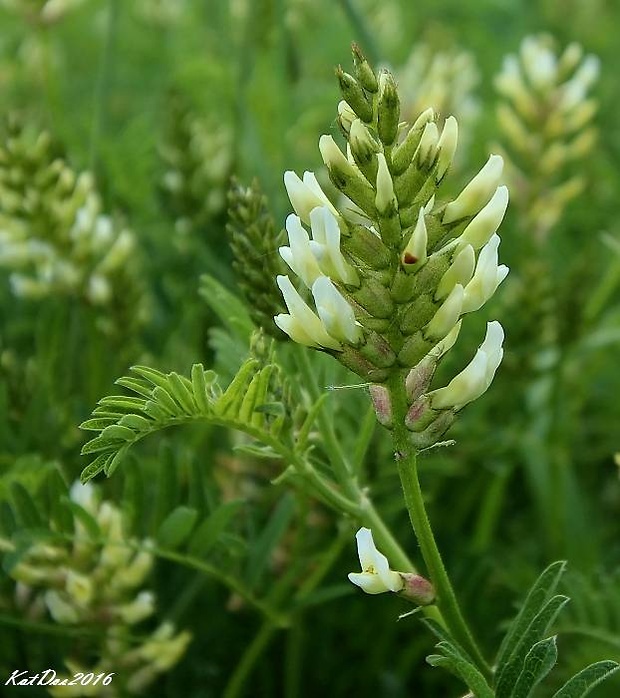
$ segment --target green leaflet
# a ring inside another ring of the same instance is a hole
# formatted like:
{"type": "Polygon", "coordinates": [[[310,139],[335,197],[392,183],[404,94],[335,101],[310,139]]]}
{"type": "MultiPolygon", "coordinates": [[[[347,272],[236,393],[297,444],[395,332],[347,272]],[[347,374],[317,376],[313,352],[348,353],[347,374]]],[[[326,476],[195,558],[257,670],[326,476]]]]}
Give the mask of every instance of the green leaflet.
{"type": "Polygon", "coordinates": [[[516,618],[511,624],[498,652],[496,663],[500,668],[507,662],[519,643],[523,634],[527,629],[534,618],[554,593],[560,578],[564,571],[566,563],[562,561],[558,561],[547,567],[532,586],[524,603],[516,618]]]}
{"type": "Polygon", "coordinates": [[[530,651],[540,642],[550,626],[569,599],[565,596],[555,595],[542,608],[538,614],[533,617],[530,624],[519,638],[507,662],[499,667],[496,688],[498,698],[511,696],[515,682],[521,680],[530,651]]]}
{"type": "Polygon", "coordinates": [[[611,676],[620,668],[620,664],[610,660],[606,660],[591,664],[573,677],[561,688],[554,694],[552,698],[582,698],[588,694],[592,689],[611,676]]]}
{"type": "Polygon", "coordinates": [[[441,640],[435,647],[442,653],[428,656],[426,661],[432,666],[443,667],[461,679],[477,698],[493,698],[494,693],[484,677],[477,668],[467,653],[451,637],[447,631],[434,621],[430,619],[424,619],[423,623],[441,640]]]}
{"type": "Polygon", "coordinates": [[[522,670],[510,694],[510,698],[528,698],[532,693],[534,689],[545,677],[553,667],[557,660],[557,655],[556,636],[539,641],[534,644],[526,656],[524,661],[522,670]]]}
{"type": "Polygon", "coordinates": [[[189,554],[199,557],[206,556],[217,543],[221,533],[225,531],[228,525],[243,507],[245,502],[240,500],[223,503],[218,507],[205,519],[201,522],[195,531],[190,541],[188,550],[189,554]]]}
{"type": "Polygon", "coordinates": [[[172,510],[159,527],[156,537],[159,545],[168,549],[174,549],[180,547],[189,537],[196,523],[198,516],[198,512],[194,509],[181,505],[172,510]]]}

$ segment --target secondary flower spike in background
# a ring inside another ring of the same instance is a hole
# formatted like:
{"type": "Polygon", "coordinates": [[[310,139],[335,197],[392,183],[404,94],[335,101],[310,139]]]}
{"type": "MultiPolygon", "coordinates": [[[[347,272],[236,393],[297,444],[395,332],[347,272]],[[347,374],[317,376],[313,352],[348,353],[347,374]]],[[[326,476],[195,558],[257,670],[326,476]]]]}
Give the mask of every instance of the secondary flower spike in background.
{"type": "Polygon", "coordinates": [[[417,448],[432,445],[451,424],[457,411],[487,390],[501,359],[502,328],[496,321],[470,367],[442,391],[428,391],[437,363],[455,342],[463,315],[478,310],[490,299],[509,271],[507,267],[498,263],[499,229],[508,204],[508,189],[500,184],[504,159],[494,154],[452,202],[440,199],[440,186],[449,172],[457,147],[458,125],[453,115],[441,121],[431,107],[415,117],[412,124],[402,123],[398,91],[393,75],[387,70],[373,71],[357,46],[353,45],[354,75],[336,69],[343,99],[338,106],[338,122],[346,147],[342,150],[331,135],[319,139],[319,148],[334,186],[346,197],[339,207],[330,202],[313,173],[285,173],[284,182],[295,213],[286,218],[287,243],[279,252],[294,276],[277,278],[289,312],[275,316],[275,322],[292,340],[329,353],[373,385],[371,392],[382,424],[391,428],[390,396],[386,384],[398,376],[402,386],[416,384],[415,394],[407,390],[410,407],[406,422],[417,448]]]}

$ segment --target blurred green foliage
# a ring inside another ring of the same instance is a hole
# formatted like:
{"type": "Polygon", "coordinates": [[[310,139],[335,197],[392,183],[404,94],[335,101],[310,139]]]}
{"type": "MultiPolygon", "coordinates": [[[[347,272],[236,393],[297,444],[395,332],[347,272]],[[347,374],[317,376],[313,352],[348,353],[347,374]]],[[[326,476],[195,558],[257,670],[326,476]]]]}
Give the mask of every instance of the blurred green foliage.
{"type": "MultiPolygon", "coordinates": [[[[98,309],[77,299],[53,296],[35,300],[12,296],[6,270],[0,270],[0,538],[10,535],[16,481],[42,511],[49,472],[60,473],[66,490],[86,464],[78,455],[83,436],[76,427],[133,363],[186,374],[197,361],[214,368],[226,386],[250,351],[246,312],[237,309],[247,290],[233,269],[241,248],[230,249],[224,208],[205,204],[214,187],[225,191],[231,171],[246,185],[256,177],[265,193],[278,231],[290,209],[282,182],[284,169],[320,171],[318,135],[337,132],[335,64],[348,65],[350,41],[358,40],[374,63],[399,67],[422,41],[435,50],[469,50],[482,76],[475,95],[482,105],[456,180],[472,177],[498,138],[493,81],[507,52],[516,52],[524,35],[547,31],[563,46],[575,40],[601,59],[601,76],[592,93],[601,104],[595,122],[601,136],[591,155],[578,165],[587,187],[569,205],[543,245],[533,246],[514,206],[502,226],[502,258],[512,272],[483,317],[473,318],[460,339],[464,357],[473,354],[487,318],[500,318],[506,329],[506,357],[488,394],[467,409],[450,433],[458,445],[425,453],[420,464],[426,498],[439,543],[465,613],[489,656],[496,648],[515,607],[543,567],[556,558],[569,561],[561,590],[573,599],[558,622],[561,664],[549,683],[559,685],[588,662],[620,657],[620,483],[613,455],[620,450],[620,290],[620,151],[617,32],[620,7],[604,0],[479,0],[464,2],[340,0],[134,0],[85,0],[53,24],[28,20],[0,2],[0,105],[32,128],[51,132],[74,171],[92,171],[105,210],[128,221],[140,250],[141,280],[151,297],[148,319],[112,334],[102,331],[98,309]],[[231,134],[216,146],[227,149],[219,181],[200,176],[201,159],[183,127],[188,112],[206,139],[211,127],[231,134]],[[181,202],[162,193],[172,162],[195,186],[181,202]],[[198,282],[206,272],[234,296],[221,298],[214,282],[198,282]],[[191,226],[178,226],[179,217],[193,218],[191,226]]],[[[345,579],[356,566],[352,523],[278,479],[283,463],[251,453],[243,435],[212,423],[167,430],[138,446],[117,476],[97,484],[123,511],[131,535],[159,540],[151,586],[157,591],[157,622],[168,620],[194,636],[185,657],[157,684],[157,696],[365,696],[458,696],[460,682],[424,663],[434,640],[415,615],[395,621],[408,608],[396,597],[362,597],[345,579]]],[[[298,426],[323,392],[322,421],[331,424],[343,452],[354,460],[374,502],[407,554],[418,561],[386,435],[376,427],[365,389],[325,390],[358,382],[327,356],[305,356],[303,347],[283,345],[276,356],[288,379],[287,418],[298,426]]],[[[69,648],[93,630],[22,619],[8,563],[0,582],[0,681],[16,668],[63,670],[69,648]]],[[[308,438],[326,472],[333,453],[318,437],[318,423],[308,438]]],[[[618,696],[618,678],[592,692],[600,698],[618,696]]],[[[441,369],[439,380],[461,368],[454,359],[441,369]]]]}

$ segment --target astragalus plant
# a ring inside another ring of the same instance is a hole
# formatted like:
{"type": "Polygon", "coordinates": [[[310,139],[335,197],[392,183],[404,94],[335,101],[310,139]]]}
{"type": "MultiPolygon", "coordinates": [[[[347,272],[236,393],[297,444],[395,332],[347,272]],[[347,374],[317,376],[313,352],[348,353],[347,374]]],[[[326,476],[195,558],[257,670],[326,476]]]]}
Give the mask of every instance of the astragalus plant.
{"type": "MultiPolygon", "coordinates": [[[[196,363],[189,378],[140,366],[118,381],[134,395],[105,397],[84,426],[98,433],[82,450],[95,458],[82,474],[85,481],[102,471],[111,475],[135,442],[161,428],[199,420],[240,430],[254,440],[242,448],[258,457],[278,458],[284,465],[279,481],[316,497],[358,527],[357,540],[361,569],[348,578],[371,595],[391,591],[421,608],[425,623],[439,637],[438,652],[427,660],[459,676],[475,697],[529,696],[554,665],[557,656],[556,639],[547,629],[568,599],[554,594],[565,564],[552,563],[538,579],[506,635],[492,666],[485,659],[462,613],[433,534],[418,477],[418,452],[437,446],[463,408],[487,392],[503,357],[504,333],[499,321],[491,320],[475,356],[463,355],[457,340],[465,316],[480,310],[496,291],[509,270],[498,261],[499,229],[508,204],[508,189],[501,184],[503,159],[493,154],[455,198],[442,198],[442,188],[457,148],[458,125],[454,116],[440,119],[430,107],[409,123],[402,123],[396,81],[386,69],[377,75],[355,45],[353,74],[336,69],[342,97],[336,114],[345,148],[330,135],[321,136],[318,146],[334,187],[350,201],[335,207],[311,172],[283,175],[293,211],[284,222],[289,242],[278,249],[289,270],[276,279],[288,312],[276,313],[274,323],[297,344],[327,354],[360,377],[369,392],[378,420],[392,440],[392,454],[426,573],[420,575],[371,501],[371,493],[343,452],[332,425],[321,410],[321,396],[299,420],[291,384],[296,377],[278,349],[263,350],[246,362],[225,390],[220,387],[217,375],[196,363]],[[434,385],[436,367],[448,351],[466,366],[446,384],[434,385]],[[308,440],[313,429],[329,461],[321,464],[308,440]]],[[[579,697],[618,667],[611,661],[592,665],[555,693],[556,698],[579,697]]],[[[304,372],[305,389],[314,396],[318,392],[311,369],[304,372]]],[[[206,282],[211,297],[219,292],[212,282],[206,282]]],[[[300,363],[310,366],[306,350],[300,363]]]]}

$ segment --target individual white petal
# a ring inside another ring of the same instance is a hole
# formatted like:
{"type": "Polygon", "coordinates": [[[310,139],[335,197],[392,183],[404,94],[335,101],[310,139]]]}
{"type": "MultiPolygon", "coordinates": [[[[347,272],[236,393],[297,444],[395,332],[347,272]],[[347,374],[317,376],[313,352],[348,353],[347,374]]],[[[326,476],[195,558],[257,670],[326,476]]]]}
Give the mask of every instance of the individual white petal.
{"type": "Polygon", "coordinates": [[[509,192],[507,186],[499,186],[490,201],[480,211],[467,226],[459,238],[459,246],[463,246],[469,243],[476,251],[484,246],[499,227],[504,217],[507,207],[509,199],[509,192]]]}
{"type": "Polygon", "coordinates": [[[289,314],[279,314],[274,317],[274,323],[294,341],[305,346],[316,348],[319,346],[316,342],[306,331],[298,319],[289,314]]]}
{"type": "Polygon", "coordinates": [[[349,573],[348,578],[351,582],[361,588],[365,593],[374,594],[384,593],[391,590],[386,587],[380,577],[374,573],[367,573],[363,572],[361,573],[349,573]]]}
{"type": "Polygon", "coordinates": [[[322,190],[314,174],[307,171],[303,173],[303,182],[294,171],[287,171],[284,175],[284,183],[291,203],[295,212],[306,225],[310,222],[309,216],[311,211],[318,206],[327,206],[336,214],[336,210],[322,190]]]}
{"type": "Polygon", "coordinates": [[[447,205],[444,212],[443,223],[447,224],[459,219],[476,214],[488,203],[498,186],[503,169],[503,158],[498,155],[491,155],[486,163],[480,171],[466,186],[456,199],[447,205]]]}
{"type": "Polygon", "coordinates": [[[486,390],[490,385],[494,377],[495,373],[501,362],[503,357],[503,350],[502,346],[504,338],[504,331],[500,323],[495,320],[487,324],[487,332],[484,341],[480,348],[487,356],[487,363],[485,375],[486,390]]]}
{"type": "Polygon", "coordinates": [[[457,284],[444,302],[437,311],[432,319],[425,327],[424,335],[431,340],[440,340],[446,337],[456,324],[462,312],[463,301],[464,297],[464,290],[462,284],[457,284]]]}
{"type": "Polygon", "coordinates": [[[310,244],[310,248],[318,262],[320,268],[323,273],[346,284],[357,285],[359,281],[357,273],[353,267],[347,263],[340,249],[340,229],[337,220],[325,206],[314,209],[310,215],[313,240],[310,244]]]}
{"type": "Polygon", "coordinates": [[[498,248],[500,241],[499,235],[494,235],[480,252],[474,275],[465,288],[465,292],[462,312],[466,313],[478,310],[495,292],[497,288],[507,275],[509,270],[505,265],[498,266],[498,248]]]}
{"type": "Polygon", "coordinates": [[[312,292],[320,319],[328,333],[336,339],[353,344],[357,344],[362,337],[361,328],[356,321],[352,307],[340,293],[328,277],[322,275],[313,283],[312,292]]]}
{"type": "Polygon", "coordinates": [[[299,276],[307,287],[310,288],[312,284],[321,273],[319,265],[313,254],[309,244],[309,237],[306,231],[301,224],[301,220],[298,216],[291,214],[286,219],[286,228],[289,240],[289,247],[283,247],[279,248],[280,255],[295,274],[299,276]]]}
{"type": "Polygon", "coordinates": [[[452,290],[456,284],[460,284],[464,286],[470,281],[473,275],[475,267],[475,254],[472,245],[467,245],[455,256],[452,263],[439,282],[435,296],[436,299],[441,299],[446,297],[452,290]]]}
{"type": "Polygon", "coordinates": [[[454,157],[456,151],[458,140],[458,123],[454,116],[451,116],[446,119],[441,135],[437,144],[439,152],[437,170],[437,180],[441,180],[450,166],[454,157]]]}
{"type": "Polygon", "coordinates": [[[319,318],[303,300],[287,276],[279,275],[275,278],[281,291],[290,314],[298,323],[292,327],[290,321],[283,321],[283,315],[278,316],[281,328],[288,334],[288,330],[282,327],[282,323],[297,334],[300,327],[314,344],[327,348],[336,349],[341,349],[341,344],[329,335],[319,318]]]}

